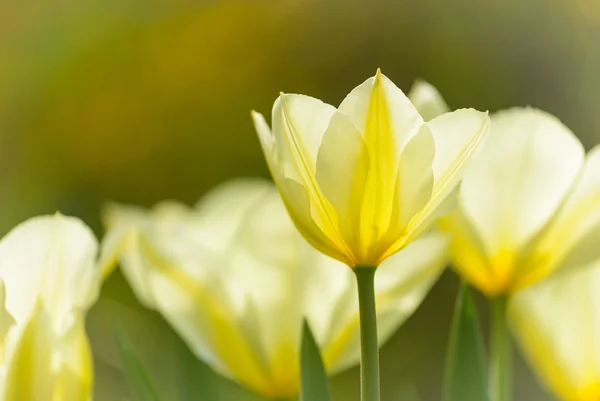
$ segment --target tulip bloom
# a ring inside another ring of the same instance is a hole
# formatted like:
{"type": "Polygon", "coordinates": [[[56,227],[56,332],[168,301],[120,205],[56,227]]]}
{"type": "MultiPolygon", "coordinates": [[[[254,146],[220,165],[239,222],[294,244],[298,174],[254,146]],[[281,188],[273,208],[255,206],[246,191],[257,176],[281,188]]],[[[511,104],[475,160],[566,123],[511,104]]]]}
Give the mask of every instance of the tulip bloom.
{"type": "Polygon", "coordinates": [[[594,401],[600,398],[600,264],[596,262],[591,265],[563,273],[562,272],[516,294],[511,298],[509,311],[514,335],[540,377],[559,399],[566,401],[594,401]]]}
{"type": "Polygon", "coordinates": [[[460,181],[462,170],[485,136],[489,121],[487,114],[470,109],[458,110],[425,122],[408,98],[386,77],[378,71],[375,77],[369,79],[352,91],[337,108],[307,96],[282,94],[275,102],[272,113],[272,130],[260,114],[252,112],[254,122],[270,170],[288,211],[297,228],[315,248],[351,267],[374,267],[424,233],[436,218],[448,211],[444,201],[460,181]]]}
{"type": "MultiPolygon", "coordinates": [[[[161,313],[189,345],[193,352],[219,372],[264,396],[277,399],[295,396],[299,390],[299,351],[302,321],[306,317],[321,348],[328,372],[332,374],[356,364],[359,358],[358,306],[352,272],[342,264],[314,250],[296,231],[275,188],[265,181],[253,180],[227,184],[211,192],[193,209],[175,203],[163,203],[149,212],[142,209],[112,205],[105,215],[109,236],[121,239],[113,243],[120,251],[121,269],[142,304],[161,313]]],[[[381,327],[379,340],[382,344],[417,307],[445,266],[447,239],[439,234],[424,237],[382,265],[376,280],[377,309],[381,327]]]]}
{"type": "MultiPolygon", "coordinates": [[[[583,147],[574,134],[556,118],[545,112],[530,108],[513,108],[491,114],[491,131],[487,144],[465,171],[457,210],[440,220],[440,227],[452,236],[451,251],[454,267],[466,280],[490,297],[513,292],[536,282],[558,269],[568,268],[591,261],[600,256],[600,250],[597,246],[600,241],[600,147],[593,148],[585,158],[583,147]]],[[[418,83],[411,93],[426,109],[443,111],[445,103],[437,91],[428,84],[418,83]]]]}
{"type": "Polygon", "coordinates": [[[533,284],[556,270],[600,256],[597,244],[600,238],[600,147],[590,151],[586,162],[582,145],[570,130],[549,114],[529,108],[515,108],[492,115],[492,131],[487,145],[465,174],[458,210],[443,219],[439,225],[453,236],[451,249],[454,266],[466,280],[491,297],[512,292],[533,284]]]}
{"type": "Polygon", "coordinates": [[[16,227],[0,241],[0,401],[87,401],[91,398],[93,381],[92,358],[84,326],[85,313],[97,297],[101,280],[100,270],[95,261],[98,245],[90,229],[77,219],[58,215],[32,218],[16,227]]]}

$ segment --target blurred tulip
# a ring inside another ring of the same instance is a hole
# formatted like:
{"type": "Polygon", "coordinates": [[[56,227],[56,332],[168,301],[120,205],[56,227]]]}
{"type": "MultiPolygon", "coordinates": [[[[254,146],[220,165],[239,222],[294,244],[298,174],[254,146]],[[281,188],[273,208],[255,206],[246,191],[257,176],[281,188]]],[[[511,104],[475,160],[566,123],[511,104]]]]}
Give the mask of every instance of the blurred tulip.
{"type": "MultiPolygon", "coordinates": [[[[489,296],[509,293],[535,283],[557,269],[581,265],[600,258],[600,207],[600,146],[592,149],[585,158],[583,146],[574,134],[556,118],[545,112],[530,108],[513,108],[491,114],[491,134],[483,150],[472,161],[466,170],[462,182],[458,209],[440,220],[440,227],[452,236],[451,251],[454,267],[466,280],[489,296]]],[[[423,105],[430,110],[445,103],[434,88],[419,84],[412,95],[419,99],[429,99],[423,105]]]]}
{"type": "Polygon", "coordinates": [[[600,263],[596,263],[591,266],[574,271],[562,272],[516,294],[512,298],[510,304],[510,316],[514,334],[537,373],[558,398],[564,401],[594,401],[600,399],[600,263]]]}
{"type": "Polygon", "coordinates": [[[96,300],[101,280],[100,267],[96,265],[97,241],[89,228],[78,219],[57,215],[32,218],[16,227],[0,241],[0,361],[1,365],[0,384],[0,401],[87,401],[91,398],[93,382],[92,358],[84,326],[85,313],[96,300]]]}
{"type": "Polygon", "coordinates": [[[432,85],[422,80],[416,80],[408,94],[409,99],[425,121],[431,120],[450,111],[449,107],[437,89],[432,85]]]}
{"type": "Polygon", "coordinates": [[[316,99],[301,95],[281,95],[275,102],[272,113],[272,131],[259,113],[252,113],[256,129],[272,174],[294,223],[306,239],[318,250],[352,267],[375,266],[423,234],[436,218],[448,211],[445,201],[460,181],[463,168],[486,134],[489,120],[486,114],[468,108],[448,113],[425,123],[414,106],[392,82],[378,71],[375,77],[369,79],[352,91],[337,109],[316,99]]]}
{"type": "MultiPolygon", "coordinates": [[[[193,209],[174,203],[161,203],[151,211],[130,207],[111,205],[105,215],[110,241],[121,253],[120,260],[121,268],[141,303],[160,312],[189,345],[195,354],[221,373],[267,397],[274,398],[292,397],[299,392],[299,350],[302,320],[306,317],[322,350],[325,363],[331,375],[357,363],[360,355],[358,305],[353,274],[343,264],[317,252],[297,233],[274,187],[265,181],[249,180],[227,184],[211,192],[193,209]]],[[[379,340],[382,344],[415,310],[439,275],[446,262],[447,239],[440,235],[430,235],[419,240],[384,263],[376,277],[378,315],[380,326],[379,340]]]]}

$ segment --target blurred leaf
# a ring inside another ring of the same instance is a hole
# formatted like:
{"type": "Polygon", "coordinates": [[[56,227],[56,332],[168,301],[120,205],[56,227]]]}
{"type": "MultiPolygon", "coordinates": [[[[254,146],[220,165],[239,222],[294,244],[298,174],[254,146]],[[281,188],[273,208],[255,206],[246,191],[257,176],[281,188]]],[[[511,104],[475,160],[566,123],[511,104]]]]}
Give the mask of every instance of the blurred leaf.
{"type": "Polygon", "coordinates": [[[331,401],[331,394],[328,379],[321,356],[320,351],[307,322],[304,320],[301,349],[301,386],[300,401],[331,401]]]}
{"type": "Polygon", "coordinates": [[[178,377],[179,381],[178,384],[182,390],[180,394],[180,401],[216,401],[218,400],[241,399],[236,397],[230,397],[227,388],[220,388],[223,383],[226,379],[218,375],[205,363],[199,359],[192,353],[184,342],[178,339],[178,356],[181,362],[178,377]]]}
{"type": "Polygon", "coordinates": [[[121,331],[117,331],[116,336],[117,345],[123,362],[125,373],[130,389],[135,400],[140,401],[161,401],[161,400],[151,380],[147,371],[140,360],[127,337],[121,331]]]}
{"type": "Polygon", "coordinates": [[[483,339],[477,314],[469,288],[466,284],[462,283],[457,297],[446,363],[443,394],[443,401],[488,401],[486,363],[483,339]]]}

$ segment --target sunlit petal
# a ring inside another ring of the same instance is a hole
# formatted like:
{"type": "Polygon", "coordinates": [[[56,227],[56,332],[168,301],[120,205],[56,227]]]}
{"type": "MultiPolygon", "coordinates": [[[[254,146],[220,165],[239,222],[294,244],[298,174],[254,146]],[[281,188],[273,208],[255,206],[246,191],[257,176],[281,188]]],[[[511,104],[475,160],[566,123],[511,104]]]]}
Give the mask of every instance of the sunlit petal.
{"type": "Polygon", "coordinates": [[[583,164],[583,148],[577,139],[560,121],[546,113],[528,108],[517,108],[495,114],[492,119],[492,132],[486,146],[465,175],[462,185],[462,203],[464,211],[476,227],[489,254],[496,255],[507,250],[517,250],[531,239],[551,218],[571,188],[583,164]]]}
{"type": "Polygon", "coordinates": [[[463,171],[466,167],[467,163],[479,148],[481,143],[487,136],[489,129],[489,119],[487,114],[470,109],[461,109],[438,117],[427,123],[435,141],[436,154],[433,164],[434,183],[430,200],[424,208],[414,216],[406,230],[407,235],[399,240],[396,247],[400,248],[424,233],[440,215],[440,209],[446,211],[447,207],[444,202],[453,192],[461,180],[463,171]]]}
{"type": "Polygon", "coordinates": [[[53,315],[65,315],[74,305],[87,309],[91,300],[95,299],[99,286],[98,273],[96,265],[97,242],[90,229],[77,219],[58,215],[52,216],[37,217],[26,221],[15,228],[0,241],[0,276],[8,289],[7,308],[18,321],[30,313],[38,296],[42,298],[46,306],[53,315]]]}
{"type": "Polygon", "coordinates": [[[600,265],[590,268],[567,272],[545,280],[516,294],[511,298],[510,315],[514,333],[531,364],[546,384],[560,398],[566,400],[594,400],[600,397],[600,313],[600,265]]]}
{"type": "Polygon", "coordinates": [[[583,266],[600,258],[600,252],[597,247],[600,242],[600,149],[598,145],[588,153],[585,166],[574,189],[545,236],[541,240],[536,251],[541,254],[546,254],[555,263],[550,263],[549,268],[564,268],[568,269],[583,266]]]}

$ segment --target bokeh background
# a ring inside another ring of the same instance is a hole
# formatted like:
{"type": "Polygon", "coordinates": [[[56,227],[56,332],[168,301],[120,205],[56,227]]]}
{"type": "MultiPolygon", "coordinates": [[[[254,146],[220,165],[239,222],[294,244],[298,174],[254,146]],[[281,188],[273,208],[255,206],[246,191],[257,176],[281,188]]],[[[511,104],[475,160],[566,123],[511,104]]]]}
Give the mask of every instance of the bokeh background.
{"type": "MultiPolygon", "coordinates": [[[[491,111],[515,105],[531,105],[554,113],[579,136],[588,149],[600,141],[600,0],[438,0],[360,1],[310,0],[288,1],[78,0],[0,0],[0,235],[30,216],[58,211],[84,218],[101,237],[100,209],[107,200],[146,205],[168,198],[193,203],[214,184],[236,176],[269,176],[248,113],[253,108],[267,114],[279,91],[306,93],[335,104],[379,67],[405,91],[417,77],[436,85],[453,108],[470,106],[491,111]]],[[[169,401],[202,399],[202,395],[222,390],[222,400],[258,400],[244,389],[215,376],[189,352],[161,317],[140,307],[118,270],[105,283],[100,300],[87,319],[97,361],[96,401],[126,400],[126,390],[113,340],[113,328],[120,327],[129,334],[169,401]]],[[[440,393],[443,361],[458,279],[447,271],[415,315],[391,339],[382,352],[383,401],[438,401],[440,393]]],[[[516,401],[551,401],[524,363],[517,357],[515,381],[516,401]]],[[[336,400],[358,401],[358,369],[353,369],[333,379],[336,400]]],[[[484,304],[479,311],[486,322],[484,304]]]]}

